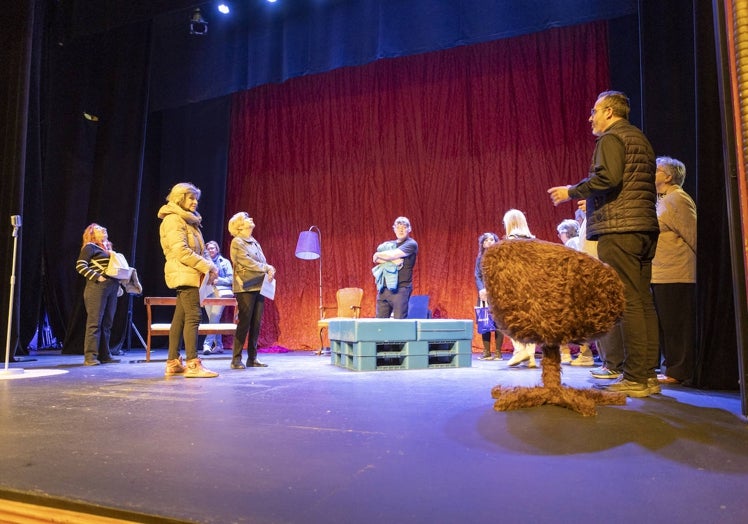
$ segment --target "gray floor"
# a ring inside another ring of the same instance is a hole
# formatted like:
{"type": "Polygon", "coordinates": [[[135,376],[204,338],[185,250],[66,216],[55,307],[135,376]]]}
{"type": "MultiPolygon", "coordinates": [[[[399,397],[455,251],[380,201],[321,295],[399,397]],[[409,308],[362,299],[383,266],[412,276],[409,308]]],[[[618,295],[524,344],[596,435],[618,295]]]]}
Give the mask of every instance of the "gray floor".
{"type": "MultiPolygon", "coordinates": [[[[231,372],[227,355],[205,357],[206,365],[222,374],[216,379],[163,378],[165,351],[155,350],[156,362],[142,363],[143,350],[128,353],[121,364],[81,367],[82,357],[40,353],[33,360],[10,365],[24,370],[21,377],[0,379],[1,498],[25,494],[54,503],[64,500],[150,515],[154,523],[161,516],[183,521],[213,523],[428,523],[551,522],[723,523],[745,522],[748,506],[748,426],[741,415],[738,392],[706,392],[675,386],[649,399],[629,399],[625,407],[600,407],[598,416],[589,418],[552,406],[502,413],[493,411],[490,390],[493,385],[536,384],[540,371],[507,368],[506,361],[477,361],[470,368],[361,372],[331,366],[330,359],[305,352],[260,355],[270,367],[231,372]],[[35,376],[40,370],[65,371],[57,375],[35,376]]],[[[564,367],[564,381],[571,386],[591,387],[588,368],[564,367]]]]}

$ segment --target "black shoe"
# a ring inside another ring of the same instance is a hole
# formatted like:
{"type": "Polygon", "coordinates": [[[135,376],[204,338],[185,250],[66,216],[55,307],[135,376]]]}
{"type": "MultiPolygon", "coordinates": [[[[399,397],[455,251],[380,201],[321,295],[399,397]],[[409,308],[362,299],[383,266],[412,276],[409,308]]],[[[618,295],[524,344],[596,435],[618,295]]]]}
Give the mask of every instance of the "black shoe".
{"type": "Polygon", "coordinates": [[[242,360],[232,360],[231,365],[231,369],[245,369],[245,365],[240,361],[242,360]]]}
{"type": "Polygon", "coordinates": [[[100,364],[99,361],[95,360],[84,360],[84,366],[96,366],[100,364]]]}
{"type": "Polygon", "coordinates": [[[268,367],[268,365],[263,363],[258,360],[250,361],[249,359],[247,362],[247,367],[268,367]]]}
{"type": "Polygon", "coordinates": [[[120,363],[122,359],[118,359],[110,358],[108,359],[100,360],[100,364],[120,363]]]}

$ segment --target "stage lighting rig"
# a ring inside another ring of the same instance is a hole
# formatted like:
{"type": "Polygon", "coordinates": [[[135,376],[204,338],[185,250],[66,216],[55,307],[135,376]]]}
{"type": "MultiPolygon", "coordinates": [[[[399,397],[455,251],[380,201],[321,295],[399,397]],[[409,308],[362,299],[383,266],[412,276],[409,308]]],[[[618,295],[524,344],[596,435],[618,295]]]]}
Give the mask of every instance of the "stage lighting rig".
{"type": "Polygon", "coordinates": [[[189,30],[191,35],[203,35],[207,34],[208,30],[208,23],[202,16],[199,8],[196,8],[192,14],[189,25],[189,30]]]}

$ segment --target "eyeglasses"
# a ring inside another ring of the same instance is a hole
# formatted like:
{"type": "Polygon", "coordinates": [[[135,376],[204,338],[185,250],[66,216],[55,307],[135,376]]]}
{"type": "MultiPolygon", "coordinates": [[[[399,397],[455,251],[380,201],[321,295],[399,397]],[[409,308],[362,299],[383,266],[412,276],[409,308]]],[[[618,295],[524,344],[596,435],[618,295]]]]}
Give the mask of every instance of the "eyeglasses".
{"type": "Polygon", "coordinates": [[[592,108],[590,113],[593,117],[597,112],[598,110],[600,111],[604,111],[604,110],[609,108],[609,106],[605,106],[605,107],[596,108],[592,108]]]}

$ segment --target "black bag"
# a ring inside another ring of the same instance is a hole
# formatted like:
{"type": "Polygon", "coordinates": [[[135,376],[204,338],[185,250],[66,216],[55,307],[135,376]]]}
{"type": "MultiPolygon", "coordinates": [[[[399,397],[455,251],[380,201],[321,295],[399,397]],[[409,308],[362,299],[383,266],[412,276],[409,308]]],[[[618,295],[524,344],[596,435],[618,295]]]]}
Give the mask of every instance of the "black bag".
{"type": "Polygon", "coordinates": [[[475,311],[477,328],[477,332],[480,334],[498,330],[491,314],[490,309],[483,301],[481,306],[476,306],[475,311]]]}

